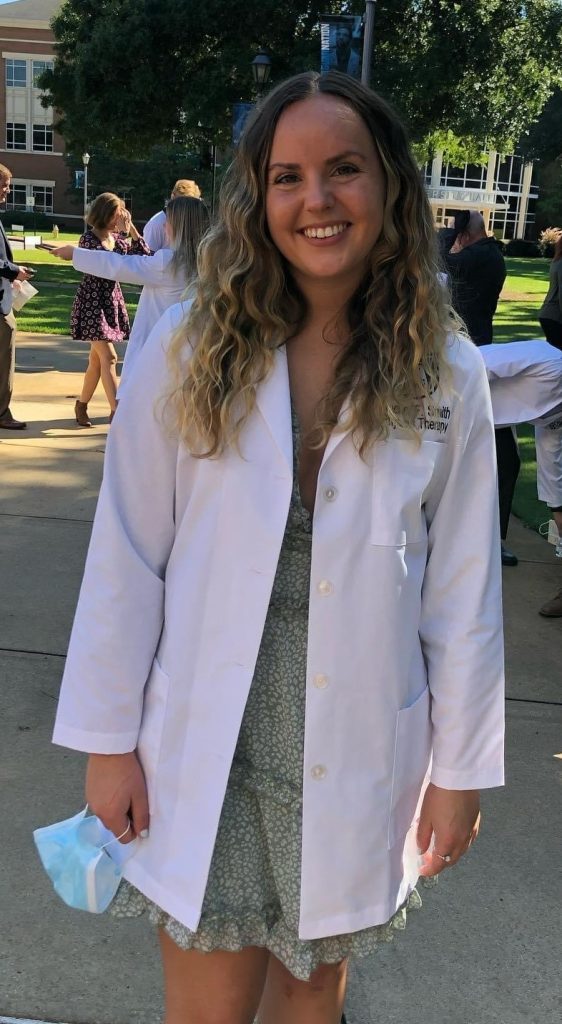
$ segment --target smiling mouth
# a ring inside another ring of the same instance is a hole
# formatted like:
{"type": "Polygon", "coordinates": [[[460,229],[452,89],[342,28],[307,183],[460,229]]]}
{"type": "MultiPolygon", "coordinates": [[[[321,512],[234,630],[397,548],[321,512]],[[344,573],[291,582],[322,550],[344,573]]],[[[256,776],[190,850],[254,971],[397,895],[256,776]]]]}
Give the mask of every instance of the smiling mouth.
{"type": "Polygon", "coordinates": [[[321,239],[326,238],[330,238],[341,234],[350,226],[349,221],[345,223],[341,223],[316,227],[304,228],[301,233],[308,238],[317,238],[321,239]]]}

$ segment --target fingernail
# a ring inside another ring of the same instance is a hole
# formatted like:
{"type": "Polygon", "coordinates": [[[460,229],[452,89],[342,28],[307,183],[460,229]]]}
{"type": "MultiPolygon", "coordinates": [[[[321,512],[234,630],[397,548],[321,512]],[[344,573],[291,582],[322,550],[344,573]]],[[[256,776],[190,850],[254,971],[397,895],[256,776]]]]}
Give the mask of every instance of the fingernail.
{"type": "Polygon", "coordinates": [[[148,838],[149,834],[149,830],[147,829],[142,829],[139,834],[140,838],[144,839],[148,838]]]}

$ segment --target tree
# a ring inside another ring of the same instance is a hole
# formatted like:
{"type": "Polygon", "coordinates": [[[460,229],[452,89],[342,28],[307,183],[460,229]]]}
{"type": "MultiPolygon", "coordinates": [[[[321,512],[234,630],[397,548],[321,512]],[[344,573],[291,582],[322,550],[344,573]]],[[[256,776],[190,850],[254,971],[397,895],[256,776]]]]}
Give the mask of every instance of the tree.
{"type": "Polygon", "coordinates": [[[79,0],[66,0],[52,24],[57,41],[55,69],[43,76],[47,104],[63,112],[58,126],[70,150],[80,152],[84,147],[105,146],[113,152],[141,158],[155,143],[169,144],[173,137],[183,140],[188,148],[197,148],[202,141],[229,142],[232,103],[252,99],[251,61],[266,40],[274,56],[277,78],[316,64],[318,39],[313,36],[320,13],[342,7],[331,0],[285,0],[281,6],[277,0],[79,0]]]}
{"type": "Polygon", "coordinates": [[[520,148],[529,159],[539,159],[546,162],[554,161],[562,158],[562,89],[558,88],[548,100],[539,118],[520,141],[520,148]]]}
{"type": "MultiPolygon", "coordinates": [[[[168,144],[176,132],[191,149],[210,139],[223,144],[229,142],[232,103],[251,98],[250,61],[265,43],[271,53],[277,82],[292,72],[319,67],[319,22],[322,14],[363,11],[361,0],[339,3],[334,0],[185,0],[66,0],[53,24],[58,44],[54,71],[45,73],[46,102],[64,112],[59,126],[71,151],[105,145],[113,152],[141,158],[154,144],[168,144]]],[[[427,150],[449,131],[474,153],[486,144],[507,152],[536,119],[556,86],[562,83],[559,56],[562,34],[562,5],[553,0],[377,0],[372,83],[402,111],[414,139],[427,150]]]]}

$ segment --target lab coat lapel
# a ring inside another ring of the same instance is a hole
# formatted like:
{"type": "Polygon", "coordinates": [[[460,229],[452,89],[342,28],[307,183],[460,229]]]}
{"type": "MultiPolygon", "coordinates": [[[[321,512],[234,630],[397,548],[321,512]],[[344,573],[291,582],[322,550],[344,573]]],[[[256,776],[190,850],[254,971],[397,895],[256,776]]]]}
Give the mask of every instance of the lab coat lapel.
{"type": "Polygon", "coordinates": [[[344,438],[349,434],[350,430],[343,427],[350,409],[351,402],[349,395],[345,400],[340,411],[338,418],[338,427],[332,431],[325,450],[322,462],[323,467],[344,438]]]}
{"type": "Polygon", "coordinates": [[[292,443],[291,410],[288,368],[285,345],[276,350],[272,370],[264,381],[258,386],[256,397],[258,407],[278,448],[285,459],[292,473],[293,458],[292,443]]]}

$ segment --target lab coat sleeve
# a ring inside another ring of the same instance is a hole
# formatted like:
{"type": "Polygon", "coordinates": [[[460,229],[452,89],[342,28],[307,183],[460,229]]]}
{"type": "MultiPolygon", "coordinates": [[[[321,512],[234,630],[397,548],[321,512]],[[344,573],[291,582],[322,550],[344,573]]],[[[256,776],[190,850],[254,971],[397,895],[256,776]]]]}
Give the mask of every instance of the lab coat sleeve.
{"type": "Polygon", "coordinates": [[[174,537],[175,480],[178,444],[161,421],[162,404],[157,397],[165,394],[169,385],[165,347],[177,323],[177,305],[163,315],[146,342],[111,426],[105,460],[103,479],[70,642],[53,738],[56,743],[84,751],[110,754],[131,751],[136,745],[142,712],[143,692],[161,634],[164,610],[164,576],[174,537]]]}
{"type": "Polygon", "coordinates": [[[464,342],[464,377],[453,382],[460,402],[460,413],[450,451],[450,458],[440,484],[427,502],[429,552],[423,588],[420,632],[431,696],[433,740],[432,782],[439,787],[456,790],[487,788],[503,784],[504,690],[500,543],[496,463],[491,402],[484,364],[476,348],[468,351],[464,342]]]}
{"type": "Polygon", "coordinates": [[[73,266],[77,271],[106,279],[139,285],[161,285],[173,277],[169,266],[172,258],[172,251],[163,249],[153,255],[126,255],[108,251],[83,249],[76,247],[73,254],[73,266]]]}

